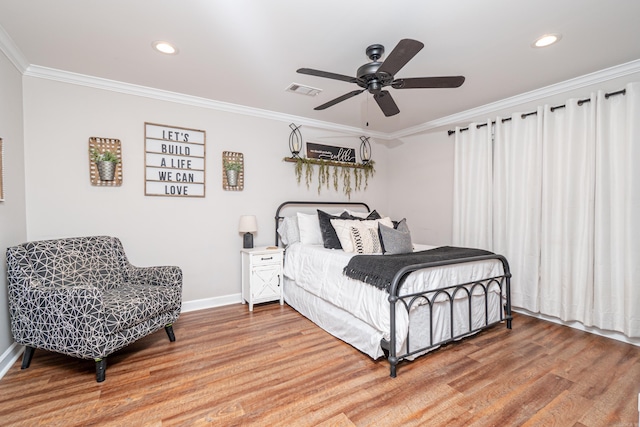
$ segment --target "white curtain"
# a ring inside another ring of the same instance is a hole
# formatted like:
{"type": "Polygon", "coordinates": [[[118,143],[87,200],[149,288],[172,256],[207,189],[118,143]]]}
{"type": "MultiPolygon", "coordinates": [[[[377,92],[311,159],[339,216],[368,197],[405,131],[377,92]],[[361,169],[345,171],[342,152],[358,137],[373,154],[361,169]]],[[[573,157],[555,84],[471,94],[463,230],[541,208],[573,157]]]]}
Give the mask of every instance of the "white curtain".
{"type": "Polygon", "coordinates": [[[630,337],[640,337],[640,82],[627,85],[625,96],[619,95],[606,98],[603,92],[598,92],[598,128],[596,140],[595,230],[594,294],[593,315],[589,324],[604,329],[619,331],[630,337]]]}
{"type": "Polygon", "coordinates": [[[467,131],[456,127],[455,138],[454,189],[453,232],[453,244],[459,246],[480,248],[492,251],[492,134],[492,127],[490,121],[480,126],[474,124],[470,124],[467,131]]]}
{"type": "Polygon", "coordinates": [[[535,114],[514,114],[508,119],[497,118],[495,124],[494,165],[494,239],[494,252],[502,254],[507,257],[513,277],[512,282],[512,305],[538,313],[538,285],[540,250],[541,175],[543,110],[539,107],[535,114]]]}
{"type": "Polygon", "coordinates": [[[504,254],[510,262],[512,274],[512,302],[514,306],[568,321],[581,321],[584,325],[621,332],[631,338],[640,337],[640,82],[625,87],[625,94],[606,97],[603,91],[581,100],[571,99],[561,108],[545,106],[530,115],[515,114],[507,121],[495,120],[495,145],[486,140],[491,138],[490,125],[479,129],[472,123],[467,134],[457,128],[454,190],[454,244],[480,247],[504,254]]]}
{"type": "Polygon", "coordinates": [[[577,99],[567,100],[565,108],[552,110],[550,106],[545,106],[544,121],[542,173],[541,238],[539,296],[540,312],[567,321],[580,321],[584,323],[589,317],[593,299],[593,261],[595,152],[595,97],[591,97],[589,102],[580,103],[577,99]]]}

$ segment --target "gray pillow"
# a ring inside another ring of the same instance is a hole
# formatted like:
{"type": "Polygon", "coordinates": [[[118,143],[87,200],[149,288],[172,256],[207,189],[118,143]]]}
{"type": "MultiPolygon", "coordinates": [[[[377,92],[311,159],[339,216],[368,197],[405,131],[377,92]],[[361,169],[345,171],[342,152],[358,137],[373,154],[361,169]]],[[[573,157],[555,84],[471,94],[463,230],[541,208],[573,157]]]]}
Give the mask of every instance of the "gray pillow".
{"type": "Polygon", "coordinates": [[[407,224],[406,219],[402,219],[395,229],[379,223],[379,232],[384,253],[387,254],[398,254],[413,252],[413,247],[410,232],[407,224]]]}

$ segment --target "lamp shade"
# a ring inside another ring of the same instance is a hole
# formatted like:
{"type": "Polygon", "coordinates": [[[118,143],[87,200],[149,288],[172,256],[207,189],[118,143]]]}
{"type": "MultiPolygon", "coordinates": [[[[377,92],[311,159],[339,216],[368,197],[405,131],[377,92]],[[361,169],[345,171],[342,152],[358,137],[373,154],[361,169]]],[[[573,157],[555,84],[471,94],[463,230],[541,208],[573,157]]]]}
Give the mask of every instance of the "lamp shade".
{"type": "Polygon", "coordinates": [[[240,217],[239,228],[239,232],[246,233],[252,233],[257,231],[257,221],[255,215],[244,215],[240,217]]]}

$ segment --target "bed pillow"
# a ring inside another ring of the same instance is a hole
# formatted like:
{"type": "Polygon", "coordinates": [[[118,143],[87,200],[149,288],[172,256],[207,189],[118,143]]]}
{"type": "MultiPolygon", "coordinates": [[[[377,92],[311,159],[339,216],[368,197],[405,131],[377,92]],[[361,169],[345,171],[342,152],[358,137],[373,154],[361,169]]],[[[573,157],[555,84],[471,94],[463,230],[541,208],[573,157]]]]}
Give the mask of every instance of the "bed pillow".
{"type": "Polygon", "coordinates": [[[370,212],[359,212],[347,210],[345,210],[343,214],[343,216],[348,216],[347,220],[348,219],[354,219],[373,220],[380,219],[381,217],[379,213],[375,210],[374,210],[370,212]]]}
{"type": "Polygon", "coordinates": [[[339,216],[332,215],[321,210],[317,210],[317,214],[318,218],[321,235],[324,247],[330,249],[342,249],[340,241],[332,224],[331,223],[331,219],[341,219],[344,213],[339,216]]]}
{"type": "Polygon", "coordinates": [[[354,216],[353,213],[347,210],[343,211],[340,215],[333,215],[318,209],[317,211],[318,219],[324,247],[330,249],[342,249],[342,246],[334,228],[330,221],[333,219],[356,220],[373,220],[380,219],[380,215],[375,210],[369,213],[364,213],[365,217],[354,216]]]}
{"type": "Polygon", "coordinates": [[[288,246],[300,241],[300,236],[299,232],[297,216],[284,217],[279,226],[277,231],[280,237],[280,240],[284,246],[288,246]]]}
{"type": "Polygon", "coordinates": [[[322,234],[321,234],[319,222],[317,214],[306,214],[298,212],[297,215],[298,225],[301,243],[309,245],[323,245],[322,234]]]}
{"type": "Polygon", "coordinates": [[[372,228],[364,227],[360,228],[356,227],[351,227],[351,235],[355,252],[359,254],[368,254],[383,253],[378,235],[378,230],[372,228]]]}
{"type": "Polygon", "coordinates": [[[389,227],[380,223],[379,229],[380,239],[382,247],[383,253],[388,254],[399,254],[413,252],[413,247],[410,232],[405,218],[403,219],[397,223],[397,228],[389,227]]]}
{"type": "Polygon", "coordinates": [[[351,231],[351,227],[362,228],[372,228],[377,232],[379,223],[392,228],[393,226],[391,219],[388,217],[376,220],[354,220],[332,219],[330,220],[335,230],[343,250],[352,253],[355,251],[351,231]]]}

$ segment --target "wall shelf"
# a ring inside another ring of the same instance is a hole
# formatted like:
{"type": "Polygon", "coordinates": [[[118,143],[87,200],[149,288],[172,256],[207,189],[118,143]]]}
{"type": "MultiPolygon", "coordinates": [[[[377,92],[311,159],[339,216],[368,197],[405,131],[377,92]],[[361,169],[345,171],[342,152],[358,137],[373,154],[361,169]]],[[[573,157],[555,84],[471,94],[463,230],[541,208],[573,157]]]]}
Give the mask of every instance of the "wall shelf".
{"type": "Polygon", "coordinates": [[[358,169],[362,169],[373,168],[373,162],[365,164],[343,162],[323,160],[319,159],[302,158],[286,157],[283,159],[285,162],[296,163],[301,162],[305,164],[320,165],[331,166],[344,167],[358,169]]]}
{"type": "Polygon", "coordinates": [[[328,189],[332,187],[337,192],[341,181],[343,192],[349,199],[353,190],[359,191],[364,187],[365,191],[368,185],[369,177],[375,175],[374,160],[363,164],[334,161],[311,158],[285,157],[283,160],[290,163],[295,163],[295,175],[299,184],[302,180],[303,176],[308,189],[313,181],[314,170],[314,166],[318,166],[317,176],[318,178],[318,195],[324,186],[328,189]],[[352,178],[354,183],[352,188],[352,178]]]}

